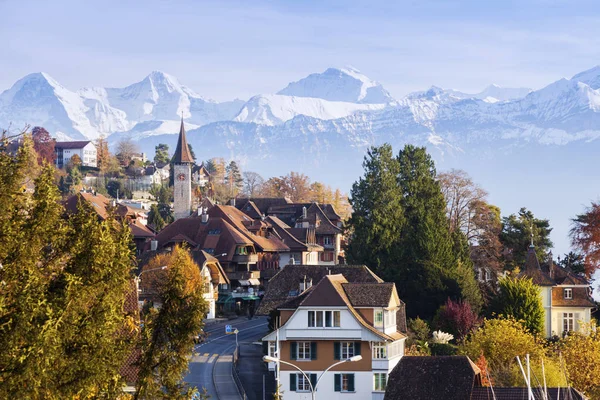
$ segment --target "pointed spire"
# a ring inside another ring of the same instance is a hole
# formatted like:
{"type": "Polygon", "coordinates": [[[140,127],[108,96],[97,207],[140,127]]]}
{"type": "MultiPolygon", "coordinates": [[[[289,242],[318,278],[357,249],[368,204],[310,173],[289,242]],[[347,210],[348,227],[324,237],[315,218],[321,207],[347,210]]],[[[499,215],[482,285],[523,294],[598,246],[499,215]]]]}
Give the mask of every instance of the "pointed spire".
{"type": "Polygon", "coordinates": [[[182,114],[180,130],[176,149],[173,158],[173,162],[181,164],[184,163],[194,163],[193,157],[192,157],[188,146],[184,124],[183,113],[182,114]]]}

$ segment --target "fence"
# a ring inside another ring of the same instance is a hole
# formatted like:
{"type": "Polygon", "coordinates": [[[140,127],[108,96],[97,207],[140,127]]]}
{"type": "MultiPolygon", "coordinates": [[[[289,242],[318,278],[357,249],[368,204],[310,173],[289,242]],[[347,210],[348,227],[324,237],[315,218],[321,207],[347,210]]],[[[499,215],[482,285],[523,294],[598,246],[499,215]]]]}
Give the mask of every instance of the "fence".
{"type": "Polygon", "coordinates": [[[244,389],[238,374],[237,369],[237,364],[239,356],[239,348],[237,345],[234,351],[233,355],[232,370],[232,374],[236,385],[241,396],[243,400],[247,400],[247,396],[244,389]]]}

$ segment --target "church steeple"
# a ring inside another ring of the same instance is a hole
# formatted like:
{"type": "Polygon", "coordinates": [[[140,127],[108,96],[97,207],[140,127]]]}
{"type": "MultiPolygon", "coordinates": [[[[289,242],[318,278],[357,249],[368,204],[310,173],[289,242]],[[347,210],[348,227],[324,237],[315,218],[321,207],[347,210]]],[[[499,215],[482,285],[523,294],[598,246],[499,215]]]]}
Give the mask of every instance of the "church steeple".
{"type": "Polygon", "coordinates": [[[180,130],[176,149],[173,157],[173,161],[175,164],[194,163],[194,160],[190,153],[186,137],[186,134],[184,124],[183,117],[182,115],[180,130]]]}

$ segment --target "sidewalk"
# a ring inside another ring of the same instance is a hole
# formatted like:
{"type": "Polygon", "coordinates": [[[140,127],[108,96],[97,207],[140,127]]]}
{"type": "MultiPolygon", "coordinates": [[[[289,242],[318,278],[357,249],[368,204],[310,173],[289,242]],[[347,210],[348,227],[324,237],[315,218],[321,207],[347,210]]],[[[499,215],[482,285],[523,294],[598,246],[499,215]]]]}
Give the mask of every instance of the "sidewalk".
{"type": "Polygon", "coordinates": [[[262,359],[262,347],[258,345],[250,343],[242,343],[240,346],[240,356],[238,360],[237,368],[238,374],[247,396],[247,400],[269,400],[273,398],[273,393],[275,390],[275,381],[273,372],[269,372],[266,366],[267,365],[262,359]],[[263,376],[265,380],[265,392],[263,398],[263,376]]]}
{"type": "Polygon", "coordinates": [[[240,400],[241,398],[232,374],[233,360],[233,354],[228,354],[219,356],[216,361],[213,368],[213,379],[217,394],[217,398],[221,400],[240,400]]]}

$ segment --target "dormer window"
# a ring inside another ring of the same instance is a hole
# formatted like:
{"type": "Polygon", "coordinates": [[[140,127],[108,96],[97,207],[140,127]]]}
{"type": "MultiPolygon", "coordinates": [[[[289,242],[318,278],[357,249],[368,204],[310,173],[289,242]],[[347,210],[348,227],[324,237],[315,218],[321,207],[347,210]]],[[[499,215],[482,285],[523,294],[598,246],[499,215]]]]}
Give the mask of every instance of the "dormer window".
{"type": "Polygon", "coordinates": [[[573,297],[572,288],[566,288],[563,290],[564,298],[565,299],[572,299],[573,297]]]}
{"type": "Polygon", "coordinates": [[[377,328],[381,328],[383,327],[384,319],[384,314],[383,310],[375,310],[374,315],[374,326],[377,328]]]}
{"type": "Polygon", "coordinates": [[[340,311],[308,311],[308,327],[313,328],[320,327],[331,328],[335,328],[340,327],[340,311]]]}

